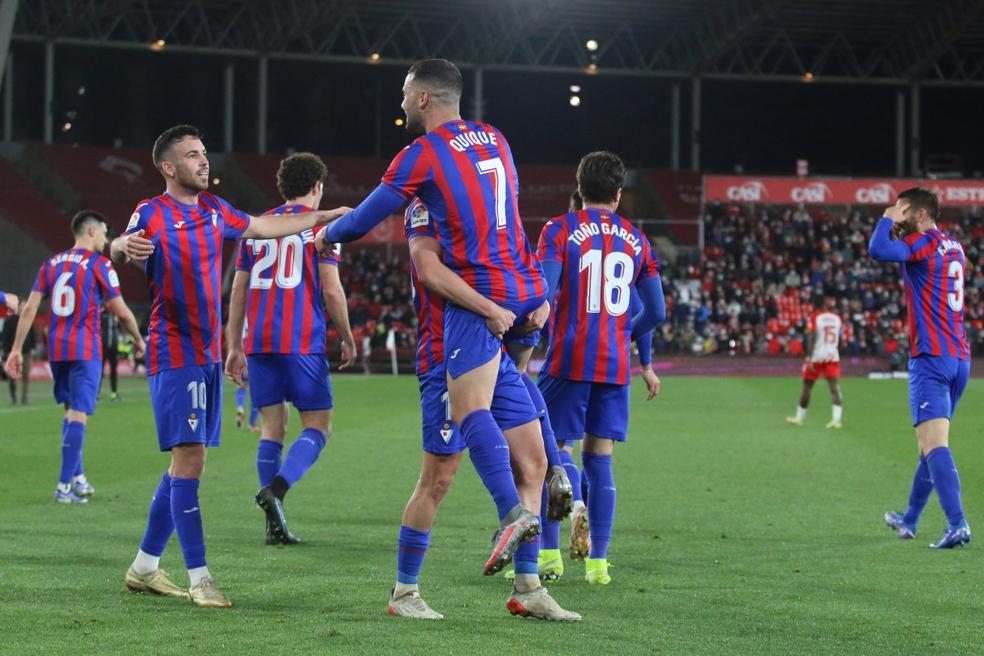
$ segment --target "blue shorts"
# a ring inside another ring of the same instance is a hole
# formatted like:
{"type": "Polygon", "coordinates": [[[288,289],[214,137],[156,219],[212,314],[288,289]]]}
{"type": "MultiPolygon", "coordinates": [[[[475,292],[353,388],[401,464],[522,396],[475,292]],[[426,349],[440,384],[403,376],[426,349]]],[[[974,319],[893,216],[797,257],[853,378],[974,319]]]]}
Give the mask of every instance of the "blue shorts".
{"type": "MultiPolygon", "coordinates": [[[[472,312],[447,302],[444,311],[444,350],[446,357],[445,364],[450,375],[454,379],[485,364],[501,352],[503,341],[494,336],[488,329],[484,318],[472,312]]],[[[526,315],[543,305],[544,297],[535,297],[521,303],[503,303],[502,305],[516,314],[516,326],[521,325],[525,320],[526,315]]],[[[530,345],[535,344],[536,336],[521,336],[511,330],[506,337],[506,341],[524,343],[530,345]]]]}
{"type": "Polygon", "coordinates": [[[621,442],[626,442],[629,411],[629,385],[576,381],[553,377],[542,371],[538,377],[538,385],[544,397],[556,439],[564,441],[581,439],[585,433],[621,442]]]}
{"type": "Polygon", "coordinates": [[[220,364],[203,365],[164,370],[148,377],[158,436],[160,451],[166,451],[183,444],[203,444],[209,447],[220,446],[223,391],[222,369],[220,364]]]}
{"type": "Polygon", "coordinates": [[[250,395],[253,407],[261,408],[289,401],[300,411],[330,410],[333,406],[332,391],[327,357],[322,354],[253,354],[247,356],[250,395]]]}
{"type": "MultiPolygon", "coordinates": [[[[457,425],[452,421],[446,381],[446,373],[443,367],[439,366],[424,374],[418,376],[421,399],[423,435],[423,450],[429,453],[443,455],[458,453],[466,448],[464,437],[457,425]]],[[[539,416],[518,370],[510,358],[503,356],[500,363],[491,409],[492,415],[500,429],[504,431],[538,420],[539,416]]]]}
{"type": "Polygon", "coordinates": [[[101,360],[75,360],[73,361],[54,361],[50,363],[54,384],[54,395],[56,402],[67,405],[68,409],[93,416],[103,368],[101,360]]]}
{"type": "Polygon", "coordinates": [[[909,360],[909,391],[912,420],[914,427],[928,420],[939,418],[951,419],[969,379],[970,361],[949,357],[938,357],[921,355],[909,360]]]}

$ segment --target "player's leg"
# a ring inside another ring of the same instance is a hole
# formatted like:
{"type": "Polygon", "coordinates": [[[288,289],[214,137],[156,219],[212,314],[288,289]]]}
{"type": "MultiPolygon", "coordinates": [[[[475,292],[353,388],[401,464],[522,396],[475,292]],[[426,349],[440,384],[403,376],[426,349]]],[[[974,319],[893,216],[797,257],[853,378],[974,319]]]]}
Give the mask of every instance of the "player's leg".
{"type": "Polygon", "coordinates": [[[461,452],[436,454],[424,451],[419,479],[403,514],[398,538],[397,577],[387,609],[390,614],[421,619],[443,619],[443,615],[430,608],[419,595],[418,577],[428,550],[431,530],[439,507],[453,480],[461,460],[461,452]]]}
{"type": "MultiPolygon", "coordinates": [[[[839,382],[839,364],[836,371],[830,371],[827,376],[827,381],[830,389],[832,401],[832,412],[831,421],[826,424],[826,428],[833,429],[838,429],[842,427],[842,413],[843,413],[841,388],[839,382]]],[[[828,365],[832,370],[834,365],[828,365]]]]}
{"type": "Polygon", "coordinates": [[[101,361],[72,361],[68,362],[54,363],[58,371],[56,385],[56,399],[65,404],[66,412],[64,417],[61,468],[55,498],[60,503],[83,503],[94,490],[83,480],[84,485],[75,486],[76,472],[80,470],[80,465],[85,438],[88,415],[94,412],[99,383],[101,376],[101,361]]]}
{"type": "Polygon", "coordinates": [[[791,425],[802,426],[805,421],[810,400],[812,389],[818,377],[817,371],[804,363],[803,370],[803,384],[800,399],[794,416],[786,417],[786,422],[791,425]]]}
{"type": "Polygon", "coordinates": [[[30,377],[33,360],[33,351],[28,351],[23,354],[23,368],[21,380],[21,405],[29,405],[29,393],[30,377]]]}
{"type": "Polygon", "coordinates": [[[110,397],[112,401],[119,401],[120,399],[118,392],[118,374],[119,354],[117,349],[115,346],[107,349],[107,357],[109,364],[109,369],[111,389],[111,393],[110,397]]]}
{"type": "Polygon", "coordinates": [[[262,428],[258,442],[256,461],[257,474],[260,487],[268,486],[280,471],[282,464],[282,454],[286,433],[285,427],[287,416],[285,403],[279,402],[270,405],[266,405],[258,408],[262,421],[262,428]]]}

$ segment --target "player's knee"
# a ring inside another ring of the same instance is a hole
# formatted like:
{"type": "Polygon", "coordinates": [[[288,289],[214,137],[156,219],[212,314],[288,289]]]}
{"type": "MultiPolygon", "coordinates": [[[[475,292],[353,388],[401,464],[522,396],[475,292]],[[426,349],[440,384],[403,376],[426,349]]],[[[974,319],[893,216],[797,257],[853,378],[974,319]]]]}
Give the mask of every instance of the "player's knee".
{"type": "Polygon", "coordinates": [[[446,496],[453,482],[453,474],[446,472],[441,472],[431,479],[426,487],[426,494],[435,504],[439,504],[446,496]]]}

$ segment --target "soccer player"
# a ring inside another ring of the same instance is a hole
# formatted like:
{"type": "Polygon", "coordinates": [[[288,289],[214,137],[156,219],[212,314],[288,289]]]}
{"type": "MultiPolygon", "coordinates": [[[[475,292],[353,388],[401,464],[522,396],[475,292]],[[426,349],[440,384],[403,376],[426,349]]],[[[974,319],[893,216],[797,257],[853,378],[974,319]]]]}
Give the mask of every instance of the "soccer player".
{"type": "Polygon", "coordinates": [[[807,328],[808,341],[806,358],[802,369],[803,385],[800,399],[795,416],[785,418],[790,425],[804,426],[813,385],[821,376],[827,380],[832,398],[832,418],[826,425],[826,429],[840,429],[842,425],[842,397],[839,382],[840,373],[838,345],[842,329],[842,320],[836,313],[826,309],[826,300],[820,293],[813,298],[814,311],[809,320],[807,328]]]}
{"type": "Polygon", "coordinates": [[[897,204],[887,209],[875,228],[869,243],[869,255],[876,261],[901,263],[907,307],[911,356],[909,363],[909,394],[911,413],[919,450],[919,461],[911,486],[908,509],[904,512],[887,512],[884,520],[904,539],[915,538],[919,518],[934,488],[948,522],[941,539],[930,545],[934,548],[952,548],[968,543],[972,537],[962,507],[959,475],[948,443],[950,422],[968,381],[970,365],[970,350],[964,323],[964,290],[965,256],[961,243],[938,229],[939,199],[930,190],[912,187],[899,194],[897,204]],[[906,234],[902,239],[891,239],[894,224],[906,234]]]}
{"type": "MultiPolygon", "coordinates": [[[[27,331],[25,340],[22,346],[22,367],[23,373],[20,379],[21,386],[20,395],[20,405],[28,405],[30,374],[36,349],[36,330],[32,325],[27,331]]],[[[9,316],[4,320],[2,334],[2,348],[4,356],[11,351],[19,324],[20,317],[15,314],[9,316]]],[[[10,396],[12,405],[17,405],[18,392],[17,388],[18,380],[14,377],[7,376],[10,396]]]]}
{"type": "Polygon", "coordinates": [[[137,351],[142,354],[144,346],[135,318],[120,296],[118,277],[109,260],[101,254],[107,244],[107,224],[103,215],[83,209],[72,218],[71,228],[76,240],[73,248],[55,255],[42,265],[31,293],[23,307],[15,339],[5,364],[9,376],[20,377],[23,365],[22,348],[42,300],[50,297],[48,348],[50,365],[53,375],[55,400],[66,407],[62,427],[62,462],[54,500],[64,504],[86,503],[95,490],[84,474],[82,455],[88,417],[93,414],[102,374],[102,339],[100,333],[100,317],[103,305],[116,316],[133,339],[137,351]]]}
{"type": "Polygon", "coordinates": [[[241,386],[238,386],[235,392],[236,414],[236,427],[241,429],[246,428],[254,432],[259,430],[257,423],[259,416],[259,409],[256,405],[251,405],[247,422],[245,407],[247,396],[248,380],[248,376],[243,378],[241,386]]]}
{"type": "MultiPolygon", "coordinates": [[[[119,323],[113,315],[104,313],[101,324],[104,364],[108,364],[111,390],[110,399],[113,403],[121,401],[118,391],[118,372],[120,339],[119,338],[119,323]]],[[[102,382],[100,380],[100,390],[102,382]]]]}
{"type": "MultiPolygon", "coordinates": [[[[522,334],[510,333],[518,339],[541,327],[549,311],[541,268],[530,248],[518,212],[518,180],[509,145],[501,132],[492,126],[461,119],[459,107],[462,85],[460,70],[445,59],[420,60],[410,67],[403,89],[408,131],[423,134],[393,159],[379,186],[354,210],[317,234],[319,243],[349,242],[359,238],[417,194],[433,213],[446,266],[496,307],[488,317],[449,302],[444,312],[444,341],[448,388],[452,418],[461,429],[480,477],[490,481],[483,473],[505,471],[512,456],[514,474],[522,503],[516,503],[507,489],[492,489],[500,519],[500,528],[484,572],[492,575],[508,562],[509,558],[520,542],[539,533],[539,514],[546,463],[542,439],[507,443],[490,410],[499,371],[504,336],[516,324],[523,323],[522,334]]],[[[526,552],[517,555],[517,573],[536,575],[536,557],[531,563],[526,552]]],[[[528,576],[517,577],[517,590],[524,587],[528,576]]]]}
{"type": "MultiPolygon", "coordinates": [[[[404,512],[398,540],[397,581],[391,593],[387,611],[394,615],[423,619],[444,619],[430,607],[419,595],[418,576],[429,546],[430,533],[438,508],[453,480],[466,444],[463,434],[452,420],[448,397],[443,345],[445,299],[470,309],[482,316],[496,316],[498,305],[479,294],[445,266],[435,226],[427,207],[415,198],[406,213],[406,231],[410,246],[412,287],[418,320],[417,372],[420,386],[424,453],[420,477],[404,512]]],[[[511,358],[502,358],[490,411],[509,441],[536,441],[539,416],[511,358]]],[[[554,620],[577,621],[580,615],[563,610],[539,583],[535,575],[526,574],[506,604],[512,613],[554,620]]],[[[479,465],[482,453],[471,452],[471,458],[498,506],[502,502],[494,496],[507,487],[509,483],[489,481],[490,473],[479,465]]],[[[531,555],[535,560],[535,552],[527,548],[516,554],[517,561],[531,555]]],[[[509,478],[512,474],[507,467],[494,472],[491,476],[509,478]]],[[[510,492],[514,502],[519,498],[514,484],[510,492]]]]}
{"type": "Polygon", "coordinates": [[[0,308],[3,308],[11,314],[17,314],[19,307],[19,298],[17,295],[0,291],[0,308]]]}
{"type": "Polygon", "coordinates": [[[143,262],[152,303],[147,354],[148,378],[160,449],[171,453],[170,465],[162,477],[150,505],[147,528],[138,554],[124,577],[128,589],[182,597],[199,606],[228,607],[232,604],[214,583],[207,566],[199,496],[199,480],[204,469],[207,447],[220,444],[222,400],[220,283],[222,240],[245,238],[272,239],[301,232],[338,217],[346,208],[323,212],[308,212],[284,216],[253,217],[232,207],[228,202],[207,192],[210,166],[198,129],[183,124],[164,131],[153,146],[153,162],[166,182],[166,192],[139,203],[124,234],[112,242],[113,260],[143,262]],[[190,589],[176,586],[159,567],[159,559],[172,532],[176,530],[190,578],[190,589]]]}
{"type": "Polygon", "coordinates": [[[615,212],[620,201],[626,166],[614,153],[599,151],[584,156],[577,169],[578,188],[585,208],[550,220],[541,232],[538,251],[555,309],[550,318],[550,335],[545,364],[538,379],[558,441],[583,439],[582,457],[589,498],[586,504],[591,543],[585,579],[591,584],[609,584],[607,554],[615,512],[616,490],[612,470],[613,443],[626,441],[629,408],[630,342],[649,332],[665,318],[665,308],[657,261],[645,235],[615,212]],[[633,287],[637,292],[644,309],[633,317],[630,308],[633,287]]]}
{"type": "MultiPolygon", "coordinates": [[[[228,335],[230,343],[226,369],[229,376],[240,383],[248,367],[252,408],[259,408],[263,424],[256,457],[260,488],[255,500],[267,515],[267,544],[291,544],[300,542],[288,528],[282,506],[285,495],[317,460],[331,434],[332,390],[326,354],[326,311],[342,337],[342,368],[350,366],[358,356],[348,317],[346,297],[339,278],[337,251],[321,257],[315,250],[313,232],[308,231],[274,240],[245,239],[240,245],[229,309],[228,335]],[[282,461],[287,416],[285,401],[291,402],[299,412],[303,430],[282,461]],[[243,324],[248,315],[244,349],[243,324]]],[[[278,217],[316,209],[321,203],[327,170],[321,159],[310,153],[297,153],[282,160],[277,175],[277,186],[285,203],[265,214],[278,217]]]]}

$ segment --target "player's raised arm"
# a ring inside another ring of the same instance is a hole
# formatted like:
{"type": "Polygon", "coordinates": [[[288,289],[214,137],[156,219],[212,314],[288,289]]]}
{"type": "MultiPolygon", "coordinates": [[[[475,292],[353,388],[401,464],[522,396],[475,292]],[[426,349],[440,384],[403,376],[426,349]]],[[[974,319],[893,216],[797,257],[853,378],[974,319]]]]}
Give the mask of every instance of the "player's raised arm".
{"type": "Polygon", "coordinates": [[[350,324],[347,306],[347,297],[341,282],[337,266],[326,262],[320,262],[318,267],[325,310],[340,334],[342,342],[342,362],[339,368],[343,369],[355,363],[357,356],[357,350],[350,324]]]}
{"type": "Polygon", "coordinates": [[[330,224],[322,231],[318,235],[319,240],[328,243],[347,243],[359,239],[392,214],[398,211],[406,202],[405,197],[394,188],[386,184],[381,184],[353,210],[348,212],[337,221],[330,224]]]}
{"type": "Polygon", "coordinates": [[[141,358],[145,351],[145,345],[136,320],[131,310],[126,304],[121,296],[117,296],[107,301],[105,306],[112,314],[116,316],[122,326],[133,340],[134,354],[137,358],[141,358]]]}
{"type": "Polygon", "coordinates": [[[904,240],[892,240],[892,233],[893,227],[906,221],[905,213],[910,207],[909,203],[901,200],[896,205],[886,209],[883,217],[878,221],[870,239],[868,247],[869,256],[878,261],[885,261],[904,262],[911,258],[911,250],[904,240]]]}
{"type": "Polygon", "coordinates": [[[416,236],[410,240],[410,253],[418,278],[423,285],[443,298],[465,309],[484,317],[489,330],[500,339],[512,326],[516,318],[514,313],[486,298],[474,290],[461,278],[447,267],[442,261],[440,244],[435,238],[426,236],[416,236]]]}
{"type": "Polygon", "coordinates": [[[8,375],[12,378],[17,379],[21,378],[23,362],[22,349],[28,333],[33,327],[33,323],[42,299],[42,293],[38,291],[32,291],[27,301],[20,308],[20,318],[18,322],[14,341],[8,354],[4,367],[8,375]]]}
{"type": "Polygon", "coordinates": [[[228,351],[225,369],[227,377],[242,386],[247,367],[243,346],[243,332],[245,315],[247,286],[250,273],[246,271],[237,270],[234,277],[230,296],[226,332],[228,351]]]}
{"type": "Polygon", "coordinates": [[[305,212],[294,214],[254,216],[249,218],[249,226],[241,234],[242,238],[274,239],[291,235],[320,226],[335,220],[352,210],[347,207],[341,207],[330,210],[305,212]]]}

